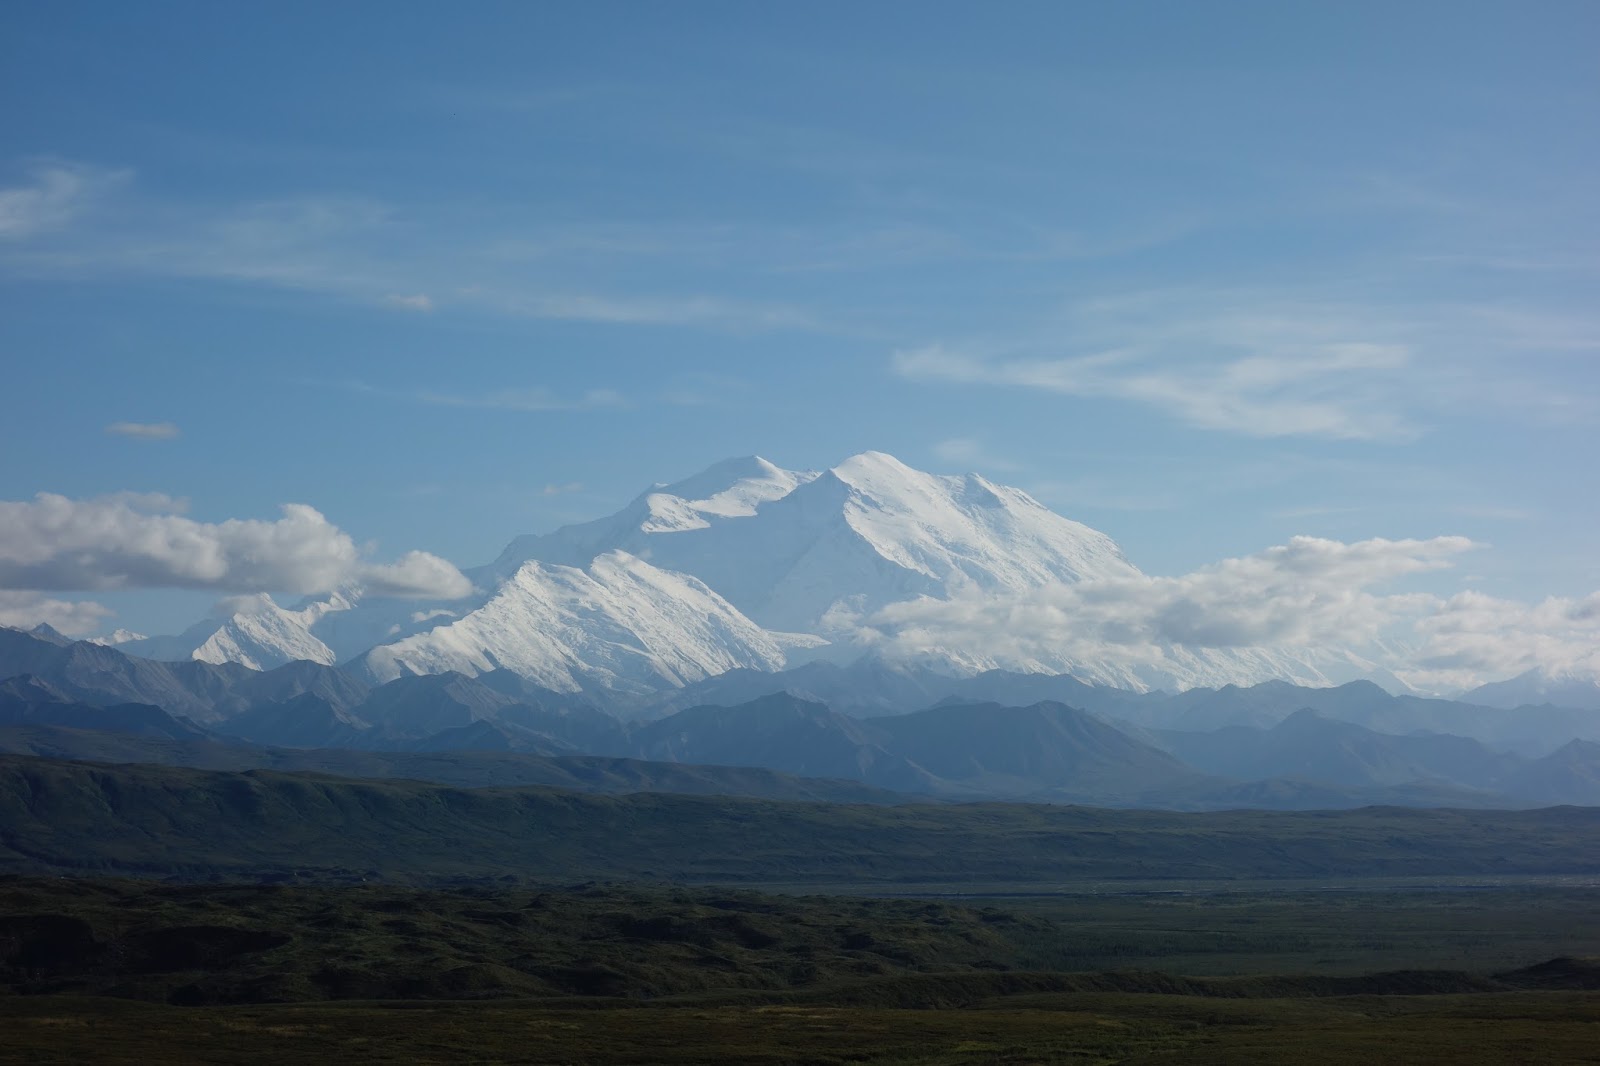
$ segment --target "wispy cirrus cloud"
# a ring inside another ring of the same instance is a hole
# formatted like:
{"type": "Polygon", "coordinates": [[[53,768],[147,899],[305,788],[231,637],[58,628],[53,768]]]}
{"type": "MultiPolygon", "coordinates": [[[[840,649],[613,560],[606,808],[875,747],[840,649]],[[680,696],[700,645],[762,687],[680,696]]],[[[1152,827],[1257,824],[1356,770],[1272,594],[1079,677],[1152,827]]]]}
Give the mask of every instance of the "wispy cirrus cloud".
{"type": "Polygon", "coordinates": [[[1450,508],[1453,513],[1467,517],[1486,519],[1490,520],[1522,522],[1531,521],[1539,517],[1539,512],[1528,508],[1502,505],[1491,503],[1459,504],[1450,508]]]}
{"type": "Polygon", "coordinates": [[[1373,405],[1372,389],[1360,378],[1363,373],[1385,374],[1406,367],[1410,353],[1401,346],[1352,343],[1326,344],[1278,354],[1256,354],[1195,366],[1159,361],[1136,349],[1121,349],[1065,358],[984,358],[936,346],[893,353],[892,370],[910,380],[1025,388],[1080,397],[1120,399],[1146,405],[1196,427],[1259,437],[1311,436],[1361,440],[1404,440],[1415,436],[1419,430],[1400,412],[1373,405]]]}
{"type": "Polygon", "coordinates": [[[483,302],[511,314],[535,318],[638,325],[717,326],[738,330],[795,329],[818,328],[819,322],[811,315],[796,308],[754,301],[738,301],[695,295],[672,297],[622,297],[573,292],[527,292],[503,289],[495,291],[480,287],[461,292],[466,302],[483,302]]]}
{"type": "Polygon", "coordinates": [[[588,287],[574,278],[615,274],[595,266],[641,255],[660,259],[674,255],[670,232],[644,252],[638,237],[601,224],[595,233],[545,233],[536,220],[527,220],[528,239],[507,240],[505,216],[487,219],[445,207],[408,208],[360,196],[306,195],[218,204],[196,204],[139,194],[128,171],[62,163],[36,168],[27,184],[0,188],[0,271],[31,278],[158,277],[255,285],[322,295],[410,313],[452,308],[503,316],[627,325],[658,325],[748,331],[820,328],[813,314],[783,303],[698,291],[621,291],[600,282],[588,287]],[[91,203],[106,217],[93,227],[76,224],[91,203]]]}
{"type": "Polygon", "coordinates": [[[128,171],[107,169],[60,161],[37,161],[28,168],[28,179],[25,183],[0,189],[0,240],[18,240],[65,226],[129,178],[128,171]]]}
{"type": "Polygon", "coordinates": [[[589,411],[624,408],[629,405],[627,399],[619,392],[609,389],[593,389],[573,397],[562,397],[545,388],[526,388],[470,394],[442,393],[423,390],[413,394],[418,402],[438,406],[489,409],[529,412],[573,411],[589,411]]]}
{"type": "Polygon", "coordinates": [[[179,427],[171,422],[146,423],[120,421],[109,424],[105,429],[106,433],[138,440],[154,441],[175,439],[181,435],[179,427]]]}
{"type": "Polygon", "coordinates": [[[1600,319],[1524,308],[1466,306],[1351,291],[1322,293],[1195,288],[1133,292],[1070,304],[1006,339],[904,348],[891,353],[890,370],[906,380],[1024,390],[1136,404],[1196,428],[1252,437],[1401,442],[1419,437],[1438,421],[1472,410],[1571,422],[1600,413],[1600,390],[1575,387],[1565,363],[1600,349],[1600,319]]]}
{"type": "Polygon", "coordinates": [[[702,407],[722,406],[748,394],[751,386],[746,381],[722,375],[700,374],[679,377],[659,392],[633,395],[612,388],[598,387],[563,393],[540,384],[472,392],[450,391],[429,386],[393,387],[356,379],[337,380],[302,379],[300,384],[317,388],[334,388],[380,399],[442,407],[543,413],[550,412],[598,412],[631,410],[641,406],[702,407]]]}
{"type": "Polygon", "coordinates": [[[627,396],[610,388],[593,388],[574,395],[564,395],[541,385],[476,392],[452,392],[423,387],[415,388],[394,388],[357,380],[345,380],[336,382],[308,381],[304,384],[325,388],[333,387],[376,398],[441,407],[511,411],[532,413],[600,411],[625,409],[632,406],[627,396]]]}
{"type": "Polygon", "coordinates": [[[435,309],[434,300],[428,295],[423,292],[413,294],[391,294],[385,297],[385,302],[388,306],[402,310],[427,313],[435,309]]]}

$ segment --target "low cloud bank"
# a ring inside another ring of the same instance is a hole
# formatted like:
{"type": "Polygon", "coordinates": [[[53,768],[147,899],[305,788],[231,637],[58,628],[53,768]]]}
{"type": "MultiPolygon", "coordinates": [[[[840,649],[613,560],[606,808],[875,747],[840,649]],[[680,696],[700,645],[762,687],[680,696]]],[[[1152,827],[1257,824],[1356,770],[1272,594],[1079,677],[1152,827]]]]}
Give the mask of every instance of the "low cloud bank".
{"type": "Polygon", "coordinates": [[[1582,598],[1551,597],[1533,605],[1466,591],[1439,602],[1434,610],[1415,624],[1422,643],[1410,666],[1417,677],[1444,688],[1465,688],[1484,680],[1483,674],[1514,674],[1537,668],[1556,674],[1572,674],[1600,679],[1600,590],[1582,598]]]}
{"type": "Polygon", "coordinates": [[[179,588],[242,592],[321,593],[354,583],[371,595],[455,600],[471,593],[471,582],[445,559],[414,550],[389,563],[370,562],[351,537],[313,508],[302,504],[284,505],[279,520],[233,519],[218,523],[199,522],[183,515],[183,502],[161,495],[123,494],[80,500],[43,492],[30,501],[0,501],[0,590],[70,591],[136,588],[179,588]]]}
{"type": "Polygon", "coordinates": [[[43,622],[69,636],[82,636],[96,631],[113,612],[102,604],[86,601],[71,601],[43,596],[37,592],[4,590],[0,588],[0,626],[24,629],[31,629],[43,622]]]}
{"type": "Polygon", "coordinates": [[[1144,670],[1184,670],[1238,655],[1270,668],[1272,655],[1296,656],[1348,649],[1421,689],[1446,691],[1534,668],[1600,674],[1600,592],[1582,599],[1552,599],[1534,606],[1467,592],[1447,598],[1425,593],[1383,591],[1385,586],[1407,576],[1450,566],[1453,558],[1477,545],[1463,537],[1345,542],[1298,536],[1287,543],[1244,558],[1230,559],[1180,577],[1129,576],[1011,593],[962,595],[946,600],[925,598],[889,606],[858,622],[860,639],[884,655],[912,659],[949,655],[974,665],[995,664],[1024,669],[1063,669],[1094,662],[1136,677],[1144,670]]]}

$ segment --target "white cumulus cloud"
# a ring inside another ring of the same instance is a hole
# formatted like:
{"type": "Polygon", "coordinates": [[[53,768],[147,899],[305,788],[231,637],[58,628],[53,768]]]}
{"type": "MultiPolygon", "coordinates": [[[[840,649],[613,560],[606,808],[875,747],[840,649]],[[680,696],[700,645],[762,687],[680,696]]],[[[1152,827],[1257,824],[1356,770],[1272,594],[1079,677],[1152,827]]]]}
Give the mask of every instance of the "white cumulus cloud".
{"type": "Polygon", "coordinates": [[[887,606],[865,621],[862,637],[888,654],[912,657],[963,649],[965,657],[1026,668],[1060,668],[1089,661],[1134,666],[1160,663],[1175,649],[1190,651],[1356,647],[1379,640],[1390,628],[1436,610],[1440,601],[1428,594],[1383,592],[1382,587],[1404,576],[1448,566],[1453,557],[1475,546],[1463,537],[1345,543],[1313,537],[1300,537],[1248,557],[1227,560],[1180,577],[1152,577],[1136,573],[1012,593],[963,595],[945,601],[928,598],[887,606]]]}
{"type": "Polygon", "coordinates": [[[24,629],[30,629],[42,623],[48,624],[67,636],[80,636],[97,630],[105,618],[113,613],[110,609],[98,603],[87,601],[71,601],[46,597],[32,591],[17,591],[0,589],[0,626],[24,629]]]}
{"type": "Polygon", "coordinates": [[[71,590],[168,587],[245,592],[283,591],[310,595],[356,582],[375,595],[458,599],[471,591],[471,583],[450,562],[424,552],[410,552],[391,564],[368,561],[350,536],[305,504],[285,504],[279,520],[231,519],[216,524],[185,518],[180,503],[167,497],[124,494],[80,500],[43,492],[30,501],[0,501],[0,589],[71,590]]]}
{"type": "Polygon", "coordinates": [[[1423,640],[1406,679],[1443,688],[1467,688],[1488,676],[1502,676],[1538,669],[1557,674],[1573,673],[1600,678],[1600,590],[1585,597],[1550,597],[1533,605],[1468,591],[1450,597],[1416,625],[1423,640]]]}
{"type": "Polygon", "coordinates": [[[451,563],[433,554],[415,550],[407,553],[394,562],[387,564],[367,564],[361,569],[360,581],[371,595],[419,598],[462,598],[472,591],[471,582],[451,563]]]}

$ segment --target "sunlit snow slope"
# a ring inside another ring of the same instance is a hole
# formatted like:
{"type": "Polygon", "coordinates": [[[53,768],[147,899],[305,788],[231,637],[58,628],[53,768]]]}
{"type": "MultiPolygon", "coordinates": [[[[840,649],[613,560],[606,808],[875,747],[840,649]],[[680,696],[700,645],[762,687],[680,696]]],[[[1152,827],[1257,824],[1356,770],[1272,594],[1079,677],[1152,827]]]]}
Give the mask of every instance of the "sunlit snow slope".
{"type": "Polygon", "coordinates": [[[360,662],[373,680],[386,681],[403,674],[453,671],[474,674],[504,667],[546,688],[564,692],[596,688],[643,693],[678,686],[738,667],[776,670],[786,661],[781,644],[695,578],[662,570],[624,552],[613,550],[593,560],[587,569],[536,562],[522,564],[483,606],[460,619],[369,652],[360,662]]]}
{"type": "Polygon", "coordinates": [[[494,567],[503,570],[529,558],[578,565],[606,550],[625,549],[663,568],[696,575],[756,622],[775,630],[816,633],[837,629],[836,614],[860,615],[890,603],[923,595],[945,597],[966,589],[1018,591],[1054,582],[1137,573],[1107,536],[1055,514],[1019,490],[998,486],[976,475],[938,476],[916,471],[884,453],[867,452],[820,474],[786,472],[759,458],[728,461],[682,483],[656,488],[609,518],[514,541],[494,567]]]}

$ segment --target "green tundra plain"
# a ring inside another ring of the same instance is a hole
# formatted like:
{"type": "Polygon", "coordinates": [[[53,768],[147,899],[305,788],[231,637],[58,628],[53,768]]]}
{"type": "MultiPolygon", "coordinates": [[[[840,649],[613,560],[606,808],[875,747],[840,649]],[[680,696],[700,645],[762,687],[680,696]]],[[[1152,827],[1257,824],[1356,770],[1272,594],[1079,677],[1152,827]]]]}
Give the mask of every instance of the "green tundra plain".
{"type": "Polygon", "coordinates": [[[2,756],[0,773],[0,1062],[363,1062],[702,1063],[1600,1062],[1600,809],[1570,807],[1515,811],[1396,808],[1188,813],[1000,803],[882,805],[648,793],[595,796],[542,787],[479,788],[274,771],[227,772],[2,756]]]}
{"type": "Polygon", "coordinates": [[[611,883],[544,885],[490,881],[440,886],[169,884],[135,880],[7,877],[0,889],[0,1060],[8,1062],[368,1062],[691,1063],[1600,1062],[1600,915],[1593,886],[1581,883],[1289,886],[1260,882],[1154,891],[1003,894],[981,898],[886,898],[611,883]]]}

